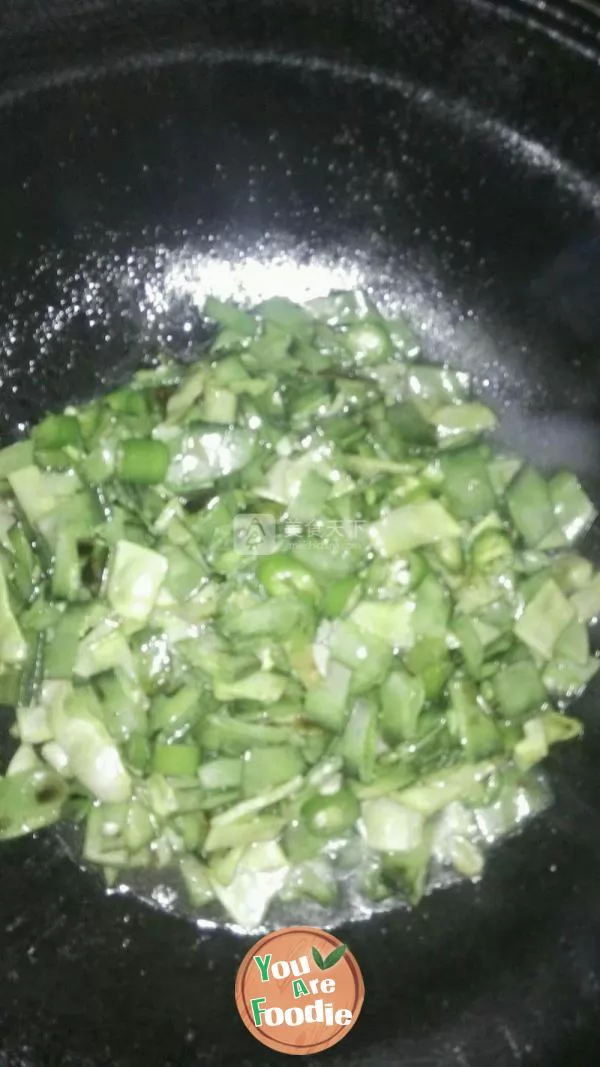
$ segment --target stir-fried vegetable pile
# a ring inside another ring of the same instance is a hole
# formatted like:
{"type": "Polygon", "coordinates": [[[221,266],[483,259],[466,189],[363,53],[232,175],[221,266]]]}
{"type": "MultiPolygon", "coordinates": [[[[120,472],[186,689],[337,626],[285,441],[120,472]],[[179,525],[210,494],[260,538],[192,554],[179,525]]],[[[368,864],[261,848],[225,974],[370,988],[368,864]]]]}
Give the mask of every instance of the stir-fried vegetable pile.
{"type": "Polygon", "coordinates": [[[421,362],[417,342],[404,321],[385,321],[362,294],[340,293],[302,307],[274,298],[251,312],[210,299],[205,310],[220,328],[194,365],[168,363],[138,373],[127,387],[41,422],[28,438],[0,451],[0,700],[17,709],[11,734],[20,743],[0,784],[0,837],[11,838],[70,817],[85,822],[84,859],[103,866],[110,881],[129,868],[178,867],[195,907],[217,900],[236,923],[255,928],[274,897],[335,902],[338,868],[353,864],[359,892],[378,900],[401,891],[418,900],[433,862],[475,877],[483,867],[481,843],[509,830],[536,804],[535,767],[554,743],[578,736],[581,724],[555,709],[581,692],[599,667],[590,650],[586,623],[600,611],[600,575],[572,548],[597,515],[574,475],[561,472],[548,480],[517,459],[494,452],[481,436],[497,424],[492,410],[470,397],[468,374],[421,362]]]}

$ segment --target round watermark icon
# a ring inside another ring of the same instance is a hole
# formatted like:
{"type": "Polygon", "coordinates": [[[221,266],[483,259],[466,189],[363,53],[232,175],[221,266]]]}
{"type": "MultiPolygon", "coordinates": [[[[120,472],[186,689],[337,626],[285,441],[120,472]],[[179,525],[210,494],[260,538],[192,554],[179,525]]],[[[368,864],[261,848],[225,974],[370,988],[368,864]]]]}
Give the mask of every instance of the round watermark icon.
{"type": "Polygon", "coordinates": [[[247,953],[238,971],[235,990],[236,1004],[243,1022],[255,1038],[271,1049],[290,1055],[308,1055],[326,1050],[343,1039],[358,1019],[365,995],[363,978],[357,962],[350,949],[333,935],[317,928],[298,926],[282,929],[266,935],[247,953]]]}

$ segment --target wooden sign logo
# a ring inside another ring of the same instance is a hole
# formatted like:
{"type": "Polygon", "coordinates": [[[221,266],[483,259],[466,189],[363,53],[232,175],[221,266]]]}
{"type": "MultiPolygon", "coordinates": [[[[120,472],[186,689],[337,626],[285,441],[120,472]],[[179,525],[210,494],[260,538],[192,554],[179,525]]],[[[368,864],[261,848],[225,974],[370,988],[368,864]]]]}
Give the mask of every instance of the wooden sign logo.
{"type": "Polygon", "coordinates": [[[317,928],[297,926],[283,929],[266,935],[246,955],[238,971],[235,994],[237,1007],[244,1024],[257,1040],[279,1052],[291,1055],[309,1055],[328,1049],[343,1039],[358,1019],[364,1000],[364,984],[358,963],[348,947],[331,934],[317,928]]]}

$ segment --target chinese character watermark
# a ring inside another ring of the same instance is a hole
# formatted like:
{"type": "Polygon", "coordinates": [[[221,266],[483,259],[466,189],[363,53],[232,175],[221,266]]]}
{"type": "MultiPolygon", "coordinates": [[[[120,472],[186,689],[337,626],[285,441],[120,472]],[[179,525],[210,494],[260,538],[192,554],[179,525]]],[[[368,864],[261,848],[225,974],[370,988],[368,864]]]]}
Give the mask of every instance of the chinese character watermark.
{"type": "Polygon", "coordinates": [[[361,542],[366,536],[368,523],[361,520],[338,520],[318,519],[302,522],[292,519],[278,522],[272,515],[258,514],[237,515],[233,521],[233,536],[234,548],[242,555],[266,555],[274,553],[283,547],[287,549],[302,545],[332,549],[337,549],[361,542]]]}

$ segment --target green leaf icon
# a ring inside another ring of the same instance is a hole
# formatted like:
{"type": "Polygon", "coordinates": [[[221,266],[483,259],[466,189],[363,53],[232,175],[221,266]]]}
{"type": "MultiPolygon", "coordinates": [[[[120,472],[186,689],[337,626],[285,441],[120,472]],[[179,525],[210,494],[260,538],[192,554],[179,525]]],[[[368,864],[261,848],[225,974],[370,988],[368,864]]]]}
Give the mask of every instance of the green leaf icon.
{"type": "Polygon", "coordinates": [[[326,970],[335,966],[343,956],[349,947],[345,944],[338,945],[324,960],[318,949],[314,945],[312,948],[312,956],[319,969],[326,970]]]}
{"type": "Polygon", "coordinates": [[[346,944],[342,944],[337,947],[327,956],[323,962],[323,970],[329,969],[336,965],[346,952],[348,946],[346,944]]]}
{"type": "Polygon", "coordinates": [[[319,969],[324,970],[325,968],[325,963],[322,956],[317,948],[313,946],[311,951],[313,958],[319,969]]]}

